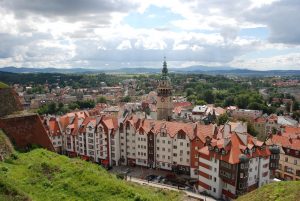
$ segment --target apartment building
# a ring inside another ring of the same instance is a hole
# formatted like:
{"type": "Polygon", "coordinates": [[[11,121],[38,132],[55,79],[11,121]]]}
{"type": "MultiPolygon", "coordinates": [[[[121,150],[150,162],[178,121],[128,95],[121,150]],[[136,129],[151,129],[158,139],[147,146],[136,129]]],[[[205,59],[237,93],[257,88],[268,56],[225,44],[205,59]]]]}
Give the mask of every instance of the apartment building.
{"type": "Polygon", "coordinates": [[[276,171],[276,177],[285,180],[300,180],[300,128],[298,127],[288,127],[284,128],[282,133],[276,134],[271,135],[268,140],[268,143],[272,144],[276,144],[281,147],[280,148],[280,154],[279,167],[276,171]]]}
{"type": "Polygon", "coordinates": [[[63,139],[62,141],[63,136],[61,132],[61,130],[59,126],[58,122],[55,117],[48,117],[50,118],[46,118],[42,121],[44,121],[44,125],[45,127],[50,140],[51,140],[52,144],[55,149],[56,152],[58,153],[62,153],[63,149],[63,139]]]}
{"type": "Polygon", "coordinates": [[[57,121],[62,135],[62,148],[66,154],[72,157],[77,155],[83,159],[93,161],[107,167],[120,165],[139,166],[147,167],[171,171],[188,175],[192,178],[198,179],[199,191],[205,191],[216,198],[232,199],[267,183],[273,178],[275,169],[278,167],[279,153],[279,148],[275,147],[271,143],[267,146],[265,142],[261,142],[247,133],[247,127],[246,123],[238,122],[234,123],[230,122],[222,126],[218,127],[212,124],[208,125],[202,125],[198,123],[192,123],[172,122],[139,118],[134,115],[127,116],[123,119],[118,119],[111,116],[89,116],[87,112],[69,114],[53,119],[57,121]]]}
{"type": "Polygon", "coordinates": [[[258,141],[257,139],[245,132],[242,133],[231,131],[229,123],[227,124],[218,138],[209,140],[206,146],[199,150],[199,191],[204,191],[216,198],[229,199],[235,199],[236,197],[270,182],[271,175],[278,165],[278,152],[275,151],[280,148],[272,147],[271,149],[263,142],[258,141]]]}

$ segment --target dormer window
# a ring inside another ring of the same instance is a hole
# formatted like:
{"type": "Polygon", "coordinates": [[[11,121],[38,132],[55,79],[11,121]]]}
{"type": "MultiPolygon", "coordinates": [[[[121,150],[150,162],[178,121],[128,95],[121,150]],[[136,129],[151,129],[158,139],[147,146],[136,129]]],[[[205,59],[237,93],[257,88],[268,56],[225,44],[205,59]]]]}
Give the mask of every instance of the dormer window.
{"type": "Polygon", "coordinates": [[[185,139],[185,134],[183,133],[178,133],[177,136],[178,139],[185,139]]]}
{"type": "Polygon", "coordinates": [[[254,146],[252,149],[252,153],[255,153],[256,149],[254,146]]]}
{"type": "Polygon", "coordinates": [[[161,137],[166,137],[167,135],[168,134],[164,131],[161,132],[161,137]]]}
{"type": "Polygon", "coordinates": [[[215,152],[219,152],[219,148],[217,147],[215,147],[215,152]]]}
{"type": "Polygon", "coordinates": [[[208,144],[208,149],[211,151],[214,149],[213,146],[209,145],[208,144]]]}
{"type": "Polygon", "coordinates": [[[223,156],[224,154],[225,156],[226,152],[223,148],[221,152],[223,156]]]}

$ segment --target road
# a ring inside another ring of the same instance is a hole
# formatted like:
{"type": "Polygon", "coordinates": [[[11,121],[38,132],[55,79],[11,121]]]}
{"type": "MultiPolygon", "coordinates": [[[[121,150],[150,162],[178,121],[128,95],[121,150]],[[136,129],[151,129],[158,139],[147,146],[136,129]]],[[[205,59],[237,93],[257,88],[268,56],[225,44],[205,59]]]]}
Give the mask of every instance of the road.
{"type": "Polygon", "coordinates": [[[207,197],[203,195],[198,194],[183,190],[179,190],[175,187],[168,185],[156,183],[149,182],[149,183],[145,180],[138,179],[133,177],[129,178],[128,176],[127,181],[135,182],[133,183],[138,183],[142,185],[146,185],[158,188],[170,190],[176,191],[180,191],[185,193],[186,194],[186,198],[185,200],[195,200],[212,201],[216,201],[216,200],[210,197],[207,197]]]}

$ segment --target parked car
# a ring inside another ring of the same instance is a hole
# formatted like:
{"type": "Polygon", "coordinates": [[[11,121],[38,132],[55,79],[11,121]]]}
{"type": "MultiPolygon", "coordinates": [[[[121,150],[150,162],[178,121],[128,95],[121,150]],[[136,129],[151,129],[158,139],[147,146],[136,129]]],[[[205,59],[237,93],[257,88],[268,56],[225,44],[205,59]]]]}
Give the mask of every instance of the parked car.
{"type": "Polygon", "coordinates": [[[155,182],[160,183],[166,178],[162,176],[158,176],[152,181],[155,182]]]}
{"type": "Polygon", "coordinates": [[[151,181],[152,181],[158,177],[157,175],[149,175],[145,177],[146,180],[151,181]]]}

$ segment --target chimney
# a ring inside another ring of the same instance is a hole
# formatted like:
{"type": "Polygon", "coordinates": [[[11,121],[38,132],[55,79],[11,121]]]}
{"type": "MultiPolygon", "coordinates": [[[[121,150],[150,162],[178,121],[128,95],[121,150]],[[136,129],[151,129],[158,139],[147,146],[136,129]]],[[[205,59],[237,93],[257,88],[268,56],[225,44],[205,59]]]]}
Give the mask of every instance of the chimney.
{"type": "Polygon", "coordinates": [[[257,142],[257,137],[254,137],[253,140],[253,142],[256,146],[257,142]]]}
{"type": "Polygon", "coordinates": [[[224,127],[223,136],[221,137],[225,138],[229,136],[231,131],[231,125],[227,123],[224,125],[224,127]]]}
{"type": "Polygon", "coordinates": [[[228,136],[224,138],[224,142],[223,147],[225,148],[228,144],[230,141],[230,137],[228,136]]]}

